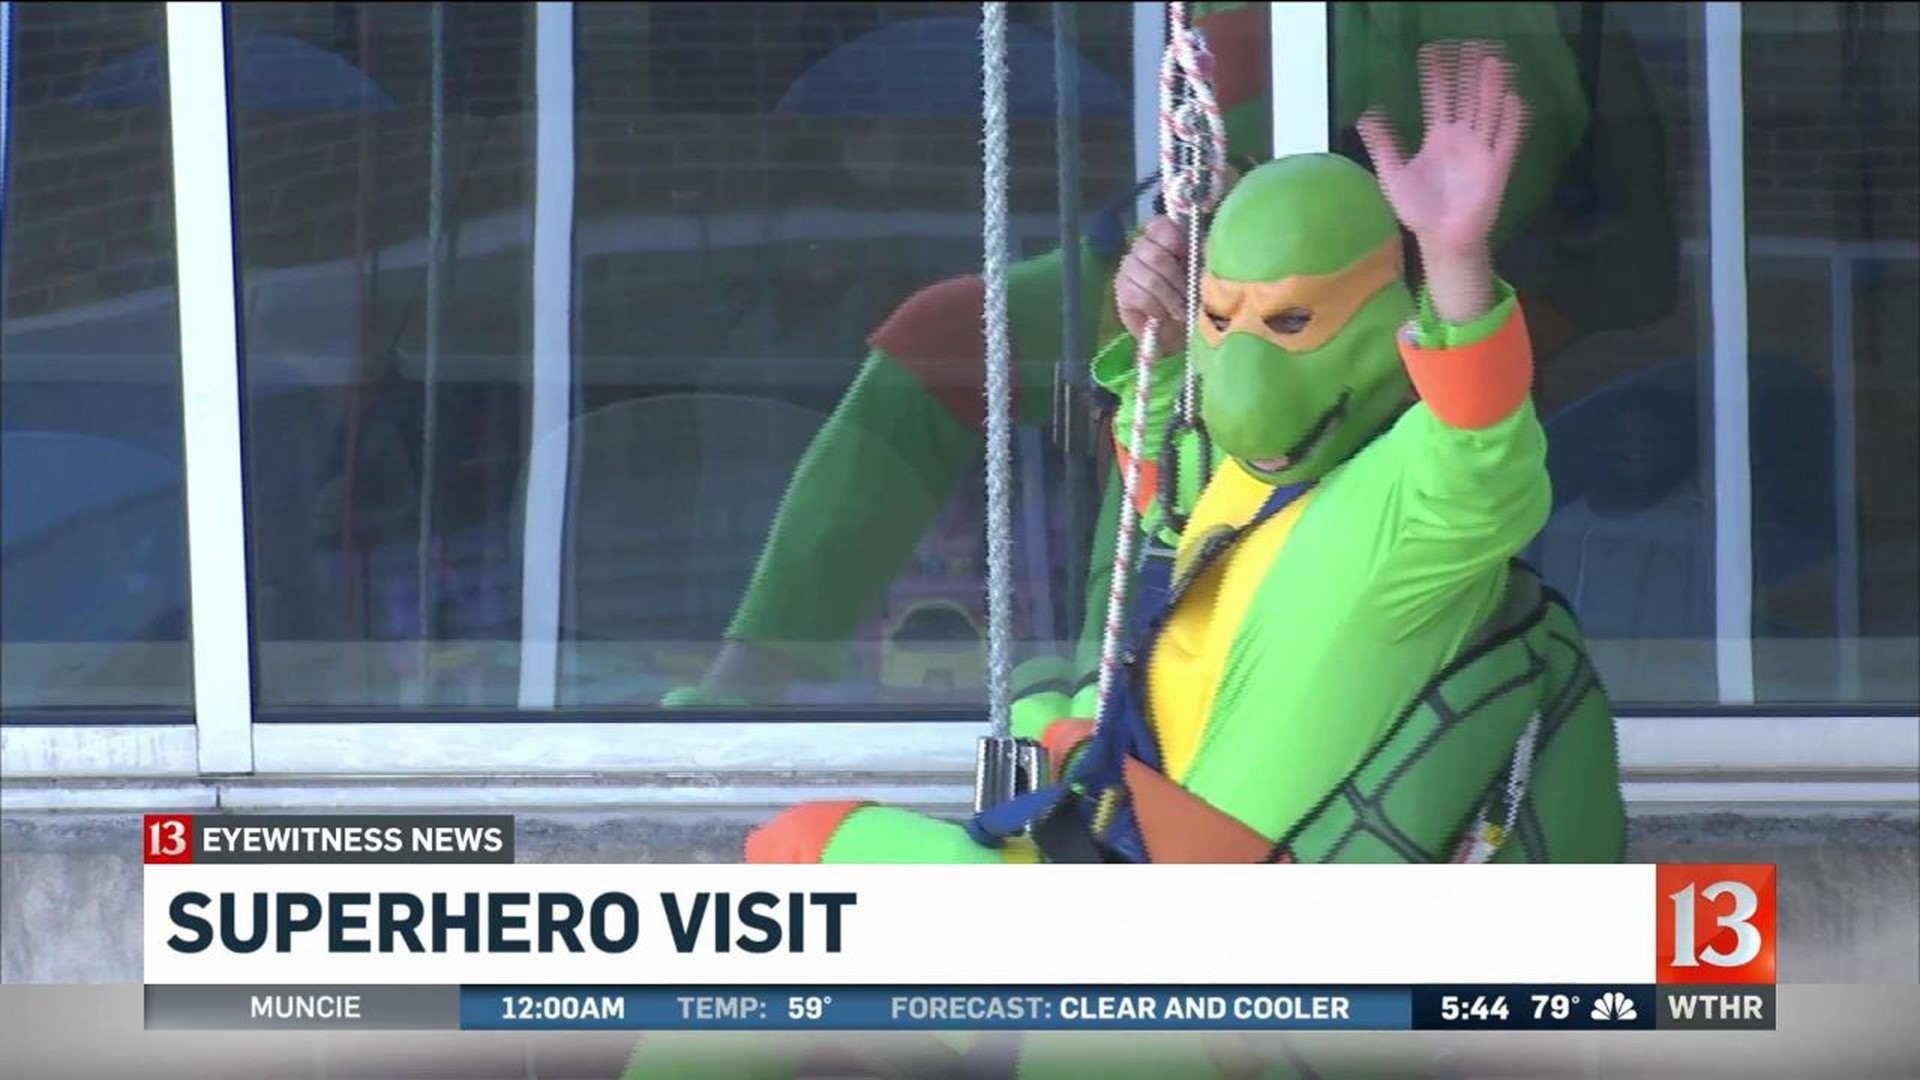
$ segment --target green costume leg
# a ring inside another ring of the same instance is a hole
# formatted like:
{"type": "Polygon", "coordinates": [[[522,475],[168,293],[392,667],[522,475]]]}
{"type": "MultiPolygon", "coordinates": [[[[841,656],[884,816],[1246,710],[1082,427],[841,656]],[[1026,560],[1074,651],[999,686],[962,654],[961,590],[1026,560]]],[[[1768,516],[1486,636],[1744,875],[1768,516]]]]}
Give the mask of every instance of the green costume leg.
{"type": "MultiPolygon", "coordinates": [[[[962,477],[982,467],[984,391],[978,278],[945,281],[912,297],[874,336],[874,347],[854,384],[809,448],[782,502],[748,589],[725,637],[777,654],[795,669],[824,677],[844,669],[847,643],[861,621],[877,611],[881,599],[962,477]]],[[[1018,263],[1010,272],[1009,303],[1017,366],[1016,423],[1044,423],[1051,403],[1055,365],[1061,358],[1059,251],[1018,263]]],[[[1106,306],[1114,265],[1085,244],[1079,252],[1088,335],[1106,306]]],[[[703,695],[681,694],[678,703],[698,703],[703,695]]]]}
{"type": "Polygon", "coordinates": [[[827,674],[843,665],[846,645],[862,619],[875,611],[969,465],[977,466],[981,438],[941,405],[908,369],[883,351],[871,353],[853,386],[805,454],[774,521],[763,552],[726,637],[781,651],[805,670],[827,674]]]}

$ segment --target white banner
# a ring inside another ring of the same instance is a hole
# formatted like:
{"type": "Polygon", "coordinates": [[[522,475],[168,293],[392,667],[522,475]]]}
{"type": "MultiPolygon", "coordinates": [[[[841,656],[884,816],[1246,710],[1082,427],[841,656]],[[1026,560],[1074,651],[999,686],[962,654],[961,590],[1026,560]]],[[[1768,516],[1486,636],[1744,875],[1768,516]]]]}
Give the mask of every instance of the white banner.
{"type": "Polygon", "coordinates": [[[1151,866],[347,865],[185,865],[147,865],[144,901],[145,979],[152,984],[1030,984],[1174,984],[1653,983],[1656,964],[1656,872],[1654,866],[1151,866]]]}

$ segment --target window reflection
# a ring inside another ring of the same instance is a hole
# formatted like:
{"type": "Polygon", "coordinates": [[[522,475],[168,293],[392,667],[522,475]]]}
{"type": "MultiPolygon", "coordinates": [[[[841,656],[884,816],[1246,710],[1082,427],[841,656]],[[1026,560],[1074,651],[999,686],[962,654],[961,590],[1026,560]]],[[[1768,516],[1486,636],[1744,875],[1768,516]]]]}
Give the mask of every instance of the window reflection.
{"type": "MultiPolygon", "coordinates": [[[[543,55],[534,5],[284,5],[230,8],[254,612],[263,706],[977,705],[984,619],[977,270],[979,251],[978,9],[971,5],[576,4],[570,41],[543,55]],[[536,243],[542,202],[563,206],[558,257],[536,243]]],[[[1715,702],[1715,431],[1700,5],[1332,5],[1337,149],[1364,159],[1351,122],[1368,103],[1417,111],[1412,55],[1435,37],[1495,37],[1517,58],[1538,114],[1499,233],[1501,271],[1518,286],[1540,360],[1536,396],[1551,437],[1556,512],[1530,554],[1582,615],[1614,697],[1632,707],[1715,702]]],[[[165,73],[158,5],[17,6],[4,285],[5,706],[182,705],[190,700],[165,73]]],[[[1744,8],[1751,552],[1756,689],[1762,702],[1908,704],[1920,696],[1920,505],[1914,495],[1920,368],[1915,362],[1917,4],[1744,8]]],[[[1087,623],[1088,551],[1107,475],[1100,414],[1083,388],[1086,355],[1114,329],[1106,298],[1136,198],[1127,5],[1019,5],[1012,29],[1016,350],[1021,364],[1015,513],[1018,658],[1072,658],[1087,623]]],[[[1229,13],[1214,33],[1223,57],[1266,33],[1256,17],[1229,13]]],[[[1229,115],[1230,133],[1264,130],[1258,111],[1229,115]]]]}
{"type": "Polygon", "coordinates": [[[1800,391],[1769,403],[1756,397],[1750,415],[1754,442],[1756,691],[1762,701],[1910,703],[1920,697],[1920,511],[1913,479],[1920,452],[1920,359],[1916,359],[1916,267],[1920,267],[1920,53],[1920,5],[1837,3],[1746,9],[1742,47],[1748,93],[1745,98],[1750,339],[1800,391]]]}
{"type": "MultiPolygon", "coordinates": [[[[232,9],[235,67],[276,85],[234,102],[247,356],[250,491],[264,706],[651,706],[708,671],[725,633],[757,618],[792,677],[754,704],[953,704],[981,699],[978,646],[957,632],[923,640],[924,618],[945,611],[949,630],[984,622],[980,437],[947,410],[968,392],[964,371],[874,372],[868,339],[922,288],[966,279],[980,264],[978,10],[974,5],[576,4],[572,48],[545,54],[530,5],[289,5],[232,9]],[[554,161],[571,164],[571,257],[559,264],[540,254],[541,192],[567,183],[554,161]],[[542,346],[541,296],[563,295],[564,349],[542,346]],[[534,415],[558,385],[563,419],[534,415]],[[542,95],[555,84],[571,88],[571,113],[542,95]],[[265,63],[266,50],[325,61],[265,63]]],[[[1012,32],[1016,244],[1044,273],[1062,235],[1056,89],[1070,82],[1076,155],[1065,175],[1087,222],[1131,197],[1130,10],[1117,4],[1080,11],[1067,49],[1057,50],[1047,7],[1022,8],[1012,32]]],[[[1080,555],[1066,549],[1093,526],[1060,511],[1066,485],[1092,486],[1088,461],[1065,462],[1038,382],[1020,434],[1018,634],[1046,650],[1077,632],[1080,555]]],[[[1059,270],[1030,290],[1037,372],[1059,364],[1059,270]]],[[[1083,278],[1088,342],[1104,279],[1083,278]]]]}
{"type": "Polygon", "coordinates": [[[262,704],[429,704],[428,683],[445,679],[453,701],[497,698],[512,683],[518,576],[510,521],[525,434],[529,290],[526,234],[535,118],[530,87],[528,10],[517,5],[289,5],[231,7],[234,145],[244,314],[252,579],[262,704]]]}
{"type": "Polygon", "coordinates": [[[1703,190],[1675,182],[1676,164],[1702,155],[1697,34],[1689,38],[1698,8],[1685,5],[1521,4],[1481,5],[1335,4],[1336,54],[1355,58],[1335,69],[1338,146],[1364,164],[1367,155],[1350,125],[1364,107],[1383,102],[1408,132],[1419,127],[1414,55],[1429,40],[1468,37],[1497,39],[1512,58],[1533,118],[1495,234],[1497,268],[1518,291],[1536,353],[1536,403],[1549,437],[1555,511],[1527,556],[1578,613],[1610,695],[1620,704],[1713,702],[1719,696],[1714,673],[1714,530],[1710,508],[1712,412],[1705,262],[1682,257],[1683,241],[1703,229],[1703,190]]]}
{"type": "MultiPolygon", "coordinates": [[[[603,236],[634,219],[671,225],[644,251],[597,239],[582,265],[584,370],[608,438],[622,426],[649,442],[652,471],[635,455],[589,482],[605,486],[596,520],[646,506],[675,508],[672,524],[645,532],[596,527],[598,557],[646,579],[639,607],[579,590],[566,684],[600,683],[632,668],[627,640],[643,641],[668,677],[633,692],[686,704],[944,704],[982,699],[983,644],[956,639],[930,660],[900,632],[935,597],[975,624],[984,621],[982,438],[966,406],[979,398],[979,14],[969,5],[943,4],[901,9],[838,4],[808,10],[808,29],[786,40],[798,13],[778,5],[653,7],[652,100],[636,104],[620,71],[583,75],[581,124],[594,161],[582,178],[584,235],[603,236]],[[754,62],[769,72],[758,96],[742,93],[736,78],[675,63],[683,48],[750,17],[766,30],[754,62]],[[591,622],[597,614],[623,617],[629,629],[611,634],[591,622]],[[703,693],[675,695],[718,671],[703,693]],[[723,636],[733,642],[717,667],[711,662],[723,636]]],[[[1015,138],[1015,242],[1028,261],[1029,322],[1045,328],[1024,344],[1041,372],[1058,359],[1060,273],[1046,262],[1060,235],[1054,94],[1063,79],[1074,89],[1079,184],[1072,194],[1085,208],[1128,188],[1132,131],[1126,90],[1128,11],[1088,8],[1061,65],[1047,22],[1010,27],[1010,92],[1015,138]]],[[[1050,439],[1043,387],[1031,386],[1020,436],[1016,634],[1047,648],[1079,626],[1062,601],[1085,559],[1066,549],[1075,528],[1058,510],[1069,482],[1050,439]]],[[[620,19],[613,11],[582,9],[583,27],[620,19]]]]}
{"type": "MultiPolygon", "coordinates": [[[[1516,183],[1500,267],[1520,290],[1540,360],[1535,393],[1550,436],[1556,511],[1529,555],[1575,605],[1615,699],[1632,706],[1717,702],[1713,347],[1708,209],[1708,169],[1701,7],[1687,4],[1584,4],[1423,7],[1402,18],[1392,5],[1335,4],[1337,41],[1384,57],[1413,37],[1489,31],[1466,23],[1493,22],[1547,97],[1519,170],[1552,174],[1551,185],[1516,183]],[[1573,81],[1590,108],[1578,140],[1554,133],[1579,129],[1573,81]]],[[[1917,508],[1912,490],[1920,374],[1914,360],[1915,177],[1920,171],[1913,101],[1920,78],[1911,44],[1920,4],[1745,6],[1742,69],[1748,307],[1749,482],[1755,689],[1761,702],[1909,704],[1917,698],[1917,508]]],[[[1371,94],[1393,96],[1392,68],[1350,64],[1338,87],[1343,119],[1371,94]]]]}
{"type": "Polygon", "coordinates": [[[0,704],[9,709],[188,706],[190,698],[178,327],[168,111],[161,74],[163,16],[160,4],[12,5],[12,80],[0,225],[0,316],[0,704]]]}

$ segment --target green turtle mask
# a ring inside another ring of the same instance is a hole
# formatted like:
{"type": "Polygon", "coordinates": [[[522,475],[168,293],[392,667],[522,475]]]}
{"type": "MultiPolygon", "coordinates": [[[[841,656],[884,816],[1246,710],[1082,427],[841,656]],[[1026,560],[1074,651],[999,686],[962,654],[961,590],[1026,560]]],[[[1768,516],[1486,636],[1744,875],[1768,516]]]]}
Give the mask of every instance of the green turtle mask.
{"type": "Polygon", "coordinates": [[[1413,301],[1403,281],[1400,228],[1371,174],[1346,158],[1329,154],[1294,155],[1262,166],[1245,176],[1221,205],[1208,235],[1202,289],[1202,318],[1191,350],[1201,381],[1201,416],[1214,443],[1264,481],[1286,484],[1318,479],[1351,455],[1403,407],[1411,392],[1395,343],[1396,331],[1413,316],[1413,301]]]}

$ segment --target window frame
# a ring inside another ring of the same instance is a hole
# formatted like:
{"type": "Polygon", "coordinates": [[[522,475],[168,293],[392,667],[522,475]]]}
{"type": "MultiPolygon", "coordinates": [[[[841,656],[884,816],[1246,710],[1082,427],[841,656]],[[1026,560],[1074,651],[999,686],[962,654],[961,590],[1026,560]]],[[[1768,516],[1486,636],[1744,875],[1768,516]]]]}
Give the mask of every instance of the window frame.
{"type": "MultiPolygon", "coordinates": [[[[879,798],[909,806],[958,811],[969,805],[975,739],[985,728],[980,710],[800,710],[691,714],[658,710],[545,710],[554,700],[552,639],[524,640],[519,708],[468,712],[258,710],[246,523],[240,291],[235,230],[226,5],[167,2],[165,48],[171,118],[186,456],[194,706],[188,723],[179,712],[19,712],[0,728],[0,809],[294,808],[458,805],[592,809],[681,808],[722,814],[811,797],[879,798]]],[[[1719,595],[1720,706],[1627,712],[1617,724],[1627,801],[1638,811],[1789,807],[1846,810],[1920,806],[1920,720],[1911,708],[1810,710],[1753,705],[1750,580],[1719,595]]],[[[1746,250],[1740,97],[1740,4],[1705,4],[1710,181],[1731,172],[1741,183],[1709,183],[1715,425],[1717,534],[1722,589],[1751,562],[1745,370],[1746,250]]],[[[550,1],[536,5],[535,84],[542,101],[564,100],[566,121],[538,130],[534,260],[571,265],[573,5],[550,1]]],[[[1327,151],[1332,120],[1327,3],[1271,3],[1271,86],[1319,109],[1273,109],[1275,152],[1327,151]]],[[[1164,4],[1134,3],[1135,159],[1154,165],[1159,51],[1165,41],[1164,4]]],[[[570,369],[570,285],[536,304],[535,354],[570,369]]],[[[528,514],[527,569],[535,567],[534,522],[548,515],[528,514]]],[[[557,603],[556,594],[522,597],[527,611],[557,603]]],[[[565,420],[566,386],[551,392],[565,420]]]]}
{"type": "Polygon", "coordinates": [[[243,773],[253,771],[252,739],[254,667],[249,613],[250,587],[242,413],[240,313],[228,76],[229,42],[225,4],[167,3],[164,60],[167,77],[177,268],[188,563],[189,633],[198,765],[205,773],[243,773]]]}

